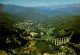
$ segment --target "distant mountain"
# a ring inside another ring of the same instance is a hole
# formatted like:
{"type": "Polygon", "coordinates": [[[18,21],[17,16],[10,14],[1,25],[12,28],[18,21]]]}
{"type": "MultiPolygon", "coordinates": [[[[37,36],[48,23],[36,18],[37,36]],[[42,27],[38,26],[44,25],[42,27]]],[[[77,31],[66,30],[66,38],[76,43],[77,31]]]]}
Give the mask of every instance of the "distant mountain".
{"type": "Polygon", "coordinates": [[[32,19],[38,21],[42,21],[48,18],[50,19],[51,18],[55,16],[69,16],[76,15],[80,15],[80,4],[78,3],[79,4],[74,4],[64,5],[60,5],[48,6],[34,7],[30,9],[17,13],[17,15],[27,18],[32,19]]]}
{"type": "Polygon", "coordinates": [[[14,14],[20,16],[25,19],[30,19],[36,21],[40,21],[44,20],[48,18],[51,18],[55,16],[69,16],[76,15],[80,15],[80,3],[78,3],[76,4],[61,5],[57,5],[49,6],[44,6],[38,7],[40,6],[36,7],[25,7],[14,5],[9,4],[3,5],[5,4],[0,4],[0,12],[6,12],[12,14],[14,14]]]}
{"type": "Polygon", "coordinates": [[[38,9],[31,7],[23,7],[14,5],[6,4],[8,5],[0,4],[1,6],[0,7],[0,11],[5,12],[12,14],[14,14],[20,16],[24,19],[31,19],[35,21],[40,21],[46,19],[44,18],[49,18],[49,14],[48,16],[47,14],[43,12],[38,10],[38,9]]]}
{"type": "Polygon", "coordinates": [[[40,21],[44,20],[48,18],[49,18],[51,17],[47,14],[43,12],[41,12],[38,10],[34,8],[30,9],[27,10],[22,12],[20,12],[15,14],[24,18],[30,19],[36,21],[40,21]]]}
{"type": "Polygon", "coordinates": [[[56,10],[56,9],[52,11],[48,10],[40,10],[47,14],[51,17],[58,16],[70,16],[74,15],[67,12],[60,10],[56,10]]]}
{"type": "MultiPolygon", "coordinates": [[[[80,15],[80,3],[76,3],[74,4],[62,5],[58,5],[48,6],[36,7],[34,8],[36,8],[49,14],[55,13],[55,10],[60,11],[62,11],[69,14],[76,15],[80,15]]],[[[52,16],[54,16],[53,14],[52,16]]],[[[56,13],[57,13],[57,12],[56,11],[56,13]]],[[[58,11],[58,13],[59,13],[59,12],[58,11]]],[[[57,15],[56,14],[56,16],[57,16],[57,15]]]]}
{"type": "MultiPolygon", "coordinates": [[[[75,4],[62,5],[55,5],[49,6],[45,6],[31,7],[24,7],[15,5],[7,4],[0,4],[0,10],[2,10],[2,11],[14,14],[16,13],[25,11],[31,9],[35,8],[35,9],[40,11],[41,13],[41,11],[46,13],[47,14],[52,15],[50,16],[55,16],[55,15],[58,16],[59,14],[58,14],[58,15],[56,13],[65,13],[66,16],[66,12],[68,14],[79,15],[80,13],[80,3],[73,3],[75,4]],[[63,12],[60,12],[61,11],[63,12]]],[[[64,17],[64,14],[61,14],[59,15],[63,15],[64,17]]]]}
{"type": "Polygon", "coordinates": [[[0,4],[0,11],[1,11],[13,14],[27,10],[28,9],[32,9],[29,7],[24,7],[15,5],[7,4],[0,4]]]}

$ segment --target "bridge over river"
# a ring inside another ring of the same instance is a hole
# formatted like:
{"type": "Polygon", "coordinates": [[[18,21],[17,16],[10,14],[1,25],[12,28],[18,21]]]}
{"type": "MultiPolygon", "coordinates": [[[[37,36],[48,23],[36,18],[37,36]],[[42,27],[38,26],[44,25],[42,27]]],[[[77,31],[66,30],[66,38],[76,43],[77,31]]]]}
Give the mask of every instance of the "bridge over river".
{"type": "Polygon", "coordinates": [[[21,37],[24,38],[26,40],[30,40],[39,41],[37,40],[42,41],[49,41],[53,43],[55,44],[53,45],[57,45],[57,46],[68,43],[70,40],[73,34],[73,31],[72,34],[69,36],[61,38],[57,38],[51,39],[45,39],[37,38],[33,38],[21,37]]]}

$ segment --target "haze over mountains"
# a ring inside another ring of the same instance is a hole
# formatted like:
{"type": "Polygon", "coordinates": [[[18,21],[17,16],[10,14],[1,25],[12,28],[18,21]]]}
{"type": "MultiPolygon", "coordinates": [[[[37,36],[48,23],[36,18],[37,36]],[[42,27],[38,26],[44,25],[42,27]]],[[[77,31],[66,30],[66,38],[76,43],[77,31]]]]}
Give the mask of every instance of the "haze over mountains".
{"type": "MultiPolygon", "coordinates": [[[[54,13],[56,13],[54,11],[56,11],[57,14],[57,12],[62,11],[66,13],[76,14],[74,15],[79,14],[80,14],[79,9],[80,11],[80,3],[76,3],[74,4],[62,5],[58,5],[48,6],[44,6],[30,7],[25,7],[14,5],[9,4],[3,5],[5,4],[0,4],[2,6],[2,10],[6,12],[12,13],[13,14],[24,11],[31,9],[34,9],[32,8],[39,10],[41,13],[41,11],[47,13],[47,12],[54,13]]],[[[54,16],[54,15],[53,14],[53,16],[54,16]]],[[[56,16],[57,16],[57,15],[56,14],[56,16]]]]}
{"type": "MultiPolygon", "coordinates": [[[[80,10],[80,3],[77,3],[77,4],[75,3],[75,4],[69,4],[69,5],[53,5],[53,6],[43,6],[43,7],[37,7],[38,9],[45,11],[46,13],[52,14],[53,17],[54,15],[57,16],[57,15],[55,15],[55,13],[59,13],[59,11],[62,11],[62,12],[60,12],[60,13],[63,13],[64,12],[64,13],[69,13],[73,15],[77,15],[80,14],[80,11],[79,10],[80,10]]],[[[60,15],[61,15],[61,14],[60,15]]],[[[63,15],[63,14],[62,14],[63,15]]]]}
{"type": "Polygon", "coordinates": [[[75,3],[75,4],[61,5],[56,5],[48,6],[44,6],[30,7],[24,7],[15,5],[7,4],[0,4],[0,11],[1,11],[12,14],[20,16],[23,18],[30,19],[38,21],[41,21],[46,19],[51,18],[55,16],[69,16],[76,15],[80,15],[80,3],[75,3]]]}

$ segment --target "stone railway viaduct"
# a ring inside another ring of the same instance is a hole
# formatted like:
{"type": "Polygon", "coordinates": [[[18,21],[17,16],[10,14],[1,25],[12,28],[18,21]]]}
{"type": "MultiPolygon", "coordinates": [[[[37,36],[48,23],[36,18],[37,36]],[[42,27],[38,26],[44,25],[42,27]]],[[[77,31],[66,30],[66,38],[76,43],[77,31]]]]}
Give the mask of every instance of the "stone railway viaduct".
{"type": "Polygon", "coordinates": [[[50,39],[46,39],[34,38],[30,38],[30,39],[26,37],[22,37],[26,40],[30,40],[39,41],[37,40],[45,41],[49,41],[53,43],[55,44],[53,45],[57,45],[57,46],[68,43],[70,40],[73,34],[73,31],[71,35],[67,37],[59,38],[50,39]]]}
{"type": "Polygon", "coordinates": [[[65,44],[70,41],[71,37],[60,38],[50,39],[45,39],[33,38],[29,39],[26,37],[23,38],[26,40],[32,40],[36,41],[34,40],[39,41],[37,40],[45,41],[49,41],[53,43],[55,43],[53,44],[58,46],[64,44],[65,44]]]}
{"type": "MultiPolygon", "coordinates": [[[[30,38],[30,39],[26,37],[21,37],[24,38],[26,40],[32,40],[39,41],[37,40],[45,41],[49,41],[53,43],[55,44],[53,45],[57,45],[57,46],[68,43],[70,40],[73,34],[73,31],[71,35],[71,36],[64,37],[62,38],[58,38],[50,39],[46,39],[34,38],[30,38]]],[[[25,23],[24,21],[24,23],[16,24],[17,25],[21,25],[25,23]]],[[[16,26],[14,25],[13,25],[14,27],[16,26]]]]}

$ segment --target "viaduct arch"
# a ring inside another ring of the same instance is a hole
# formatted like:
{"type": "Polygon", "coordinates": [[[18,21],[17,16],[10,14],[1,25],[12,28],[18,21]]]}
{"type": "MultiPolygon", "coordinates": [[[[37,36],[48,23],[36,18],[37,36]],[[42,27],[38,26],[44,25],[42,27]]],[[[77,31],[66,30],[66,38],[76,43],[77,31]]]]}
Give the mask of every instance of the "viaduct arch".
{"type": "Polygon", "coordinates": [[[57,45],[57,46],[68,43],[70,40],[73,34],[72,32],[71,36],[60,38],[49,39],[45,39],[35,38],[30,38],[30,39],[26,37],[21,37],[24,38],[26,40],[35,40],[33,41],[37,40],[35,41],[40,40],[42,41],[42,40],[46,41],[50,41],[51,42],[55,44],[53,45],[57,45]]]}

